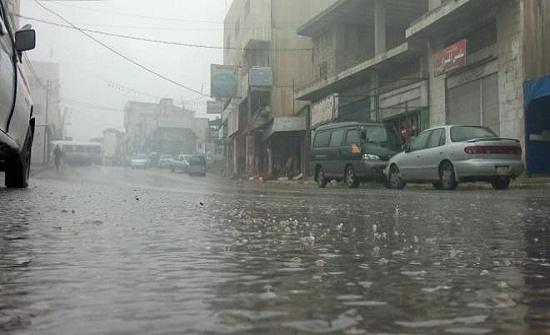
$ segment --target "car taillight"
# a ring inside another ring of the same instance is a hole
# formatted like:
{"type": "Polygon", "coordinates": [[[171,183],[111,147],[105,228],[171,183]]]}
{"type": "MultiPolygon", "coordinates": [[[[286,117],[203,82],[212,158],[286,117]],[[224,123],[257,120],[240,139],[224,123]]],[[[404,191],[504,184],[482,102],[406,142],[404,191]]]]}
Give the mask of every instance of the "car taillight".
{"type": "Polygon", "coordinates": [[[464,148],[464,152],[468,154],[511,154],[519,156],[523,155],[522,154],[522,150],[520,146],[469,146],[464,148]]]}

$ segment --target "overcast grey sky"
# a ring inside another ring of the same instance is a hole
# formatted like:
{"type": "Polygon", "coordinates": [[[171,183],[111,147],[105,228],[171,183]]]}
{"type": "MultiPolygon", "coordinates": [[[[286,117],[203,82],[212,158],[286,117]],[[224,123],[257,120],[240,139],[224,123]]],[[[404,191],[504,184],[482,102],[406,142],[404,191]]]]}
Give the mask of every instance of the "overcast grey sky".
{"type": "MultiPolygon", "coordinates": [[[[123,130],[123,106],[129,100],[155,102],[162,97],[173,98],[178,105],[185,101],[188,109],[197,110],[197,116],[205,116],[207,98],[157,77],[116,55],[76,30],[37,21],[41,20],[65,25],[62,19],[40,7],[34,0],[21,0],[21,15],[37,20],[22,19],[20,24],[31,23],[37,31],[37,48],[27,54],[31,60],[60,63],[61,106],[62,112],[66,106],[72,110],[67,136],[83,140],[102,136],[102,130],[111,127],[123,130]]],[[[122,0],[84,1],[62,0],[56,1],[41,1],[40,3],[59,14],[78,27],[141,38],[161,40],[193,45],[223,47],[223,20],[231,0],[122,0]]],[[[210,87],[210,64],[223,62],[223,50],[188,46],[167,45],[90,33],[94,37],[133,60],[181,84],[208,95],[210,87]]]]}

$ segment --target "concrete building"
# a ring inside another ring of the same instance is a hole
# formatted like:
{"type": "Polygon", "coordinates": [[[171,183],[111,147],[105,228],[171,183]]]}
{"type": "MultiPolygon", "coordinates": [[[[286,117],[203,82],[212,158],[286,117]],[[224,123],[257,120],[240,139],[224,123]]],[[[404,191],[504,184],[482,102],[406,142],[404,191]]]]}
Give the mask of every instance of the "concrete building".
{"type": "Polygon", "coordinates": [[[208,129],[208,119],[195,117],[193,112],[174,105],[172,99],[163,99],[158,103],[146,103],[131,101],[126,104],[124,111],[124,118],[125,136],[123,148],[126,155],[131,155],[139,153],[154,153],[178,154],[205,153],[205,147],[206,133],[208,129]]]}
{"type": "Polygon", "coordinates": [[[24,70],[27,75],[34,106],[33,111],[36,121],[32,152],[32,162],[42,164],[48,163],[52,152],[51,141],[62,139],[62,127],[59,108],[60,98],[59,64],[55,63],[32,61],[30,63],[26,62],[23,63],[24,70]]]}
{"type": "MultiPolygon", "coordinates": [[[[526,140],[523,84],[530,79],[548,75],[550,71],[550,44],[547,39],[550,4],[543,1],[519,0],[456,0],[451,1],[431,0],[341,0],[301,27],[298,33],[311,37],[314,44],[314,81],[296,89],[297,99],[311,102],[311,130],[320,124],[345,120],[381,121],[393,123],[405,142],[427,127],[442,124],[471,124],[488,126],[501,136],[526,140]]],[[[549,120],[544,129],[550,130],[549,120]]]]}
{"type": "Polygon", "coordinates": [[[301,112],[307,104],[294,99],[294,88],[311,80],[311,43],[309,39],[296,34],[297,28],[335,0],[234,0],[225,20],[225,43],[224,64],[238,67],[240,71],[239,97],[226,100],[222,118],[227,138],[227,170],[230,175],[265,176],[263,177],[283,175],[285,163],[290,162],[290,169],[295,173],[302,171],[304,161],[302,156],[305,143],[306,118],[301,112]]]}

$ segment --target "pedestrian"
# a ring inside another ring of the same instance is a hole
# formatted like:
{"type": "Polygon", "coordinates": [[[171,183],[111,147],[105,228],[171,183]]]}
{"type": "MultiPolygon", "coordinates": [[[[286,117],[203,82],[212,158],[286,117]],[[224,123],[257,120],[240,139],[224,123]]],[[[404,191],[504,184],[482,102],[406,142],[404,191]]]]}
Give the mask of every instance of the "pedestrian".
{"type": "Polygon", "coordinates": [[[59,145],[56,145],[53,152],[55,162],[56,170],[60,170],[59,169],[61,163],[61,159],[63,154],[61,149],[59,145]]]}

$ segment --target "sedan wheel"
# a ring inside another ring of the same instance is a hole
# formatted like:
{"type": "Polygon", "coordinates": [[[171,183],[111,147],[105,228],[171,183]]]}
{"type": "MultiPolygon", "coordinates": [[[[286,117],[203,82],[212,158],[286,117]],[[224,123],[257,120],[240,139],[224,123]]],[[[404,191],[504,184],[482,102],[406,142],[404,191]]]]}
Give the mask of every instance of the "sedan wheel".
{"type": "Polygon", "coordinates": [[[441,185],[441,189],[444,190],[454,190],[457,188],[458,184],[456,180],[454,169],[453,165],[449,162],[445,162],[441,165],[440,170],[440,180],[439,184],[441,185]]]}
{"type": "Polygon", "coordinates": [[[325,188],[327,184],[327,180],[324,172],[322,167],[319,167],[317,174],[317,184],[319,188],[325,188]]]}
{"type": "Polygon", "coordinates": [[[403,189],[406,185],[406,184],[401,178],[400,172],[397,166],[396,165],[392,165],[390,169],[390,170],[386,185],[388,188],[397,189],[403,189]]]}
{"type": "Polygon", "coordinates": [[[355,176],[353,167],[352,166],[348,166],[346,169],[345,174],[345,183],[348,188],[357,188],[359,185],[360,184],[358,178],[355,176]]]}
{"type": "Polygon", "coordinates": [[[494,189],[498,190],[502,190],[507,189],[510,183],[511,179],[508,177],[501,177],[491,181],[491,184],[494,189]]]}

